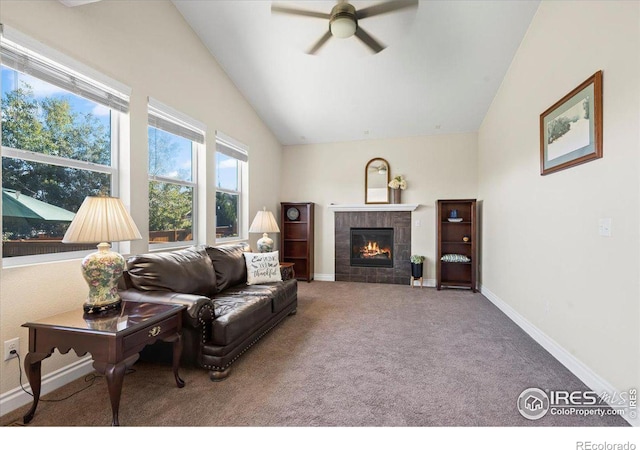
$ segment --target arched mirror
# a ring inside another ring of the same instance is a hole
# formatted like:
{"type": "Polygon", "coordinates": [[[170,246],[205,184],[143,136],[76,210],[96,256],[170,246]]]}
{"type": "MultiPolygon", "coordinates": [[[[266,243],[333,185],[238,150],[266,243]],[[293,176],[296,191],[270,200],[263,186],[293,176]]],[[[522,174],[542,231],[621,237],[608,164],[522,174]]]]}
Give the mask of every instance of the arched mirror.
{"type": "Polygon", "coordinates": [[[388,184],[390,180],[390,168],[388,163],[385,159],[379,158],[374,158],[367,163],[365,170],[365,204],[389,204],[389,191],[388,184]]]}

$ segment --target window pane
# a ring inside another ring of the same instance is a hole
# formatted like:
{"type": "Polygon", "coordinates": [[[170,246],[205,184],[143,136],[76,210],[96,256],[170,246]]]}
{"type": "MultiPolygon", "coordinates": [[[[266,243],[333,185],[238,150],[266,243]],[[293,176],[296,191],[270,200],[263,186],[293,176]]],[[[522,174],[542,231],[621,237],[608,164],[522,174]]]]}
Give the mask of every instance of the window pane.
{"type": "Polygon", "coordinates": [[[238,167],[239,161],[236,159],[228,156],[219,152],[216,152],[217,187],[222,189],[234,191],[239,191],[238,167]]]}
{"type": "Polygon", "coordinates": [[[69,168],[27,161],[15,158],[2,157],[3,227],[2,231],[3,249],[3,257],[10,257],[93,249],[95,245],[62,244],[61,241],[70,223],[86,196],[92,196],[111,192],[111,175],[85,170],[69,168]]]}
{"type": "Polygon", "coordinates": [[[239,195],[220,192],[216,192],[216,238],[239,237],[238,226],[238,219],[239,215],[238,211],[239,203],[239,195]]]}
{"type": "Polygon", "coordinates": [[[149,223],[150,243],[189,241],[193,240],[192,234],[193,188],[170,183],[164,183],[149,181],[149,190],[150,203],[149,210],[149,223]]]}
{"type": "Polygon", "coordinates": [[[46,82],[3,66],[1,70],[2,102],[2,145],[18,149],[111,166],[111,109],[73,94],[46,82]]]}
{"type": "Polygon", "coordinates": [[[184,181],[192,181],[192,159],[193,153],[192,148],[193,144],[191,140],[181,137],[153,127],[149,126],[148,131],[149,153],[149,176],[161,176],[184,181]]]}

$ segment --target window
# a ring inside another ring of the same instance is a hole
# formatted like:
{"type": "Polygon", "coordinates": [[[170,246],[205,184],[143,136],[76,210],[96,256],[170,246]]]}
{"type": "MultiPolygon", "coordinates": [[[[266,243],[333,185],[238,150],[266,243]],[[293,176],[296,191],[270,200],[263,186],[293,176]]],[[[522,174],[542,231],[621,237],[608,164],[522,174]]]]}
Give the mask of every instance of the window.
{"type": "Polygon", "coordinates": [[[128,111],[128,95],[49,58],[54,52],[41,48],[36,52],[26,47],[30,40],[13,33],[16,41],[3,37],[0,41],[1,68],[2,154],[2,196],[3,200],[2,243],[4,265],[61,259],[60,253],[67,253],[66,257],[78,257],[68,252],[95,249],[95,245],[62,244],[61,240],[76,212],[86,196],[117,194],[117,177],[118,133],[120,117],[128,111]]]}
{"type": "Polygon", "coordinates": [[[149,124],[148,129],[149,169],[149,242],[154,247],[161,247],[191,244],[197,241],[197,161],[198,147],[204,144],[204,126],[153,99],[149,99],[149,124]]]}
{"type": "Polygon", "coordinates": [[[243,214],[247,201],[242,197],[246,197],[246,177],[248,157],[246,146],[217,131],[216,138],[216,240],[244,239],[247,235],[246,224],[243,214]]]}

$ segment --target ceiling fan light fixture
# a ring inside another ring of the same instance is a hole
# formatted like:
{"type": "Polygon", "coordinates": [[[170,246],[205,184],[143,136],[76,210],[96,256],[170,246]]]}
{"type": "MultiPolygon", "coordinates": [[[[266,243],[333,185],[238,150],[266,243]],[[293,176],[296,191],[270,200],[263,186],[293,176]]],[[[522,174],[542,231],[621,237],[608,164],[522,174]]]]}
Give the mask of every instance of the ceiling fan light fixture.
{"type": "Polygon", "coordinates": [[[348,3],[339,3],[332,9],[329,27],[331,33],[334,37],[344,39],[353,36],[357,29],[356,9],[348,3]]]}
{"type": "Polygon", "coordinates": [[[357,26],[355,21],[350,17],[338,17],[330,22],[330,30],[333,36],[341,39],[350,37],[354,35],[356,31],[357,26]]]}

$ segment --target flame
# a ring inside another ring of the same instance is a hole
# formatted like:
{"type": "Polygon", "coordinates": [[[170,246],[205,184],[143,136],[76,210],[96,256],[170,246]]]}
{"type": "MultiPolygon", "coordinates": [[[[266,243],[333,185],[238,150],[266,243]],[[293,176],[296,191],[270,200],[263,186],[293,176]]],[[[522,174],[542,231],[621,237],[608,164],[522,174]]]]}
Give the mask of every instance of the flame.
{"type": "Polygon", "coordinates": [[[387,256],[387,258],[391,259],[391,249],[385,247],[381,248],[378,243],[379,242],[373,241],[369,241],[366,245],[360,248],[360,253],[363,258],[372,258],[381,255],[387,256]]]}

